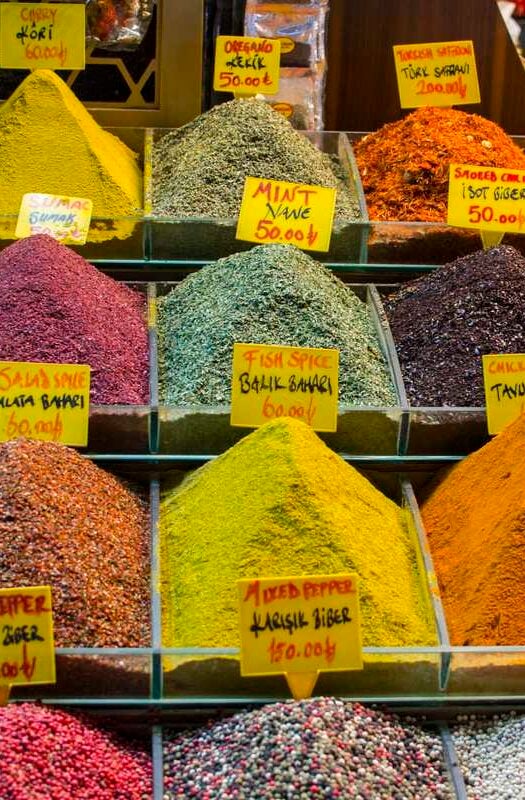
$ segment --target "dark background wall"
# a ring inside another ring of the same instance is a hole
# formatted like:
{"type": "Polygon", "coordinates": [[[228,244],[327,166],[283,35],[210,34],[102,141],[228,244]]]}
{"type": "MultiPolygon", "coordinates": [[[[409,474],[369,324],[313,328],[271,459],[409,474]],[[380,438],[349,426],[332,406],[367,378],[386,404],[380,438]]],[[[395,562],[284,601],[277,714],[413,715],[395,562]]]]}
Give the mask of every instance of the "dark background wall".
{"type": "Polygon", "coordinates": [[[401,116],[392,51],[393,45],[470,39],[474,41],[482,104],[475,106],[460,106],[465,110],[479,113],[499,123],[511,134],[525,134],[525,70],[509,37],[495,0],[359,0],[331,0],[328,54],[328,80],[326,104],[326,130],[370,131],[401,116]]]}

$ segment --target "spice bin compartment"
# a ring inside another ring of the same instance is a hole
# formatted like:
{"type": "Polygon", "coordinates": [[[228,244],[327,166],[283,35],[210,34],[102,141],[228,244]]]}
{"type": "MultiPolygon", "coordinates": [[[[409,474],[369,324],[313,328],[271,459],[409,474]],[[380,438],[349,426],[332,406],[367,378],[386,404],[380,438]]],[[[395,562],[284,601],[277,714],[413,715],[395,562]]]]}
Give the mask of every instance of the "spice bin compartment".
{"type": "Polygon", "coordinates": [[[406,490],[411,494],[414,520],[419,531],[420,539],[424,544],[424,555],[427,561],[427,572],[430,576],[432,592],[440,610],[438,614],[441,619],[442,637],[446,642],[444,655],[442,680],[447,696],[450,700],[467,699],[500,699],[508,696],[525,701],[525,646],[454,646],[450,644],[446,624],[446,616],[440,599],[438,582],[432,563],[431,550],[426,535],[424,524],[412,488],[408,486],[406,490]]]}
{"type": "MultiPolygon", "coordinates": [[[[373,264],[389,263],[410,264],[443,264],[481,249],[482,243],[479,232],[475,229],[453,227],[444,222],[406,221],[392,221],[374,220],[369,218],[367,247],[368,263],[373,264]]],[[[511,245],[525,255],[525,240],[523,236],[506,234],[503,243],[511,245]]],[[[358,141],[369,133],[350,131],[347,135],[351,142],[358,141]]],[[[511,137],[520,148],[525,149],[525,136],[511,137]]]]}
{"type": "MultiPolygon", "coordinates": [[[[363,647],[364,670],[360,671],[321,673],[314,691],[316,695],[332,695],[361,700],[399,699],[417,701],[442,697],[442,677],[446,677],[447,655],[447,636],[439,596],[436,590],[433,574],[428,570],[429,558],[424,549],[424,535],[417,521],[417,508],[411,486],[397,478],[392,492],[392,481],[379,488],[403,506],[405,519],[416,553],[420,577],[427,589],[428,613],[434,622],[435,644],[423,647],[363,647]]],[[[261,701],[289,698],[289,691],[283,675],[244,678],[240,676],[239,648],[170,648],[162,647],[163,678],[163,698],[178,702],[191,701],[220,702],[242,698],[252,701],[261,701]]],[[[376,481],[381,476],[364,471],[365,475],[376,481]]]]}
{"type": "MultiPolygon", "coordinates": [[[[149,497],[150,551],[150,640],[141,647],[56,647],[56,684],[12,686],[11,696],[18,700],[40,699],[72,703],[88,704],[100,702],[132,701],[147,702],[159,695],[159,684],[155,653],[160,641],[160,633],[158,583],[155,558],[156,544],[154,537],[157,527],[159,508],[158,483],[150,480],[144,471],[138,471],[132,463],[131,470],[125,466],[112,470],[116,475],[144,487],[145,494],[149,497]]],[[[100,466],[104,467],[104,458],[100,466]]]]}
{"type": "MultiPolygon", "coordinates": [[[[67,245],[88,260],[95,262],[100,259],[112,261],[142,261],[144,257],[146,232],[144,222],[144,212],[142,207],[132,216],[127,216],[108,218],[92,216],[87,240],[84,245],[67,245]]],[[[119,138],[139,156],[139,165],[144,169],[144,156],[146,132],[143,128],[107,128],[106,130],[119,138]]],[[[18,213],[0,216],[0,250],[16,241],[15,235],[18,213]]],[[[45,186],[34,186],[34,192],[45,192],[45,186]]],[[[85,197],[90,200],[88,191],[86,187],[85,197]]],[[[45,229],[39,232],[45,233],[45,229]]]]}
{"type": "MultiPolygon", "coordinates": [[[[391,337],[376,289],[369,285],[358,285],[348,284],[348,288],[367,304],[374,322],[381,348],[386,361],[397,399],[397,405],[389,408],[349,406],[339,404],[338,427],[335,433],[319,433],[320,437],[333,449],[340,452],[356,454],[395,455],[404,447],[404,436],[406,399],[391,337]]],[[[166,454],[218,454],[223,452],[249,433],[251,429],[230,426],[230,406],[169,406],[159,401],[159,452],[166,454]]],[[[158,297],[167,294],[175,284],[169,283],[157,283],[156,288],[158,297]]]]}
{"type": "MultiPolygon", "coordinates": [[[[155,213],[152,200],[152,185],[153,143],[168,133],[170,129],[149,129],[146,136],[145,155],[145,208],[147,232],[146,258],[168,262],[178,259],[213,260],[244,250],[250,249],[256,244],[235,239],[237,218],[219,219],[205,216],[195,217],[175,217],[161,216],[155,213]]],[[[366,244],[368,232],[368,220],[365,201],[353,151],[345,134],[337,132],[300,132],[322,151],[333,156],[340,166],[347,184],[352,190],[359,203],[360,219],[355,222],[334,222],[329,253],[308,252],[315,258],[322,261],[353,261],[361,263],[366,261],[366,244]]]]}

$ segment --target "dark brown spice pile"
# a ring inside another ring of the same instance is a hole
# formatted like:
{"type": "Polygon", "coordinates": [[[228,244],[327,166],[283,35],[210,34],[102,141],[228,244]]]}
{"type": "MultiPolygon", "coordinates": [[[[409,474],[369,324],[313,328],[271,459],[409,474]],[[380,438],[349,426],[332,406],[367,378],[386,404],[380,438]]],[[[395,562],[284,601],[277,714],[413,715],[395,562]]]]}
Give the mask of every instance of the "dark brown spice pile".
{"type": "Polygon", "coordinates": [[[19,439],[0,444],[0,589],[16,586],[50,585],[52,590],[56,646],[66,647],[145,646],[150,645],[149,518],[145,502],[114,477],[74,451],[59,444],[19,439]]]}
{"type": "Polygon", "coordinates": [[[0,360],[82,364],[91,365],[91,402],[103,404],[143,404],[148,402],[149,393],[148,382],[149,369],[148,338],[144,296],[104,275],[80,256],[48,236],[40,235],[21,240],[3,250],[0,256],[0,360]]]}
{"type": "Polygon", "coordinates": [[[476,407],[485,405],[481,355],[525,352],[525,259],[512,247],[503,245],[486,251],[480,251],[452,262],[423,277],[405,284],[384,302],[394,338],[408,397],[412,405],[434,407],[452,406],[463,407],[476,407]]]}

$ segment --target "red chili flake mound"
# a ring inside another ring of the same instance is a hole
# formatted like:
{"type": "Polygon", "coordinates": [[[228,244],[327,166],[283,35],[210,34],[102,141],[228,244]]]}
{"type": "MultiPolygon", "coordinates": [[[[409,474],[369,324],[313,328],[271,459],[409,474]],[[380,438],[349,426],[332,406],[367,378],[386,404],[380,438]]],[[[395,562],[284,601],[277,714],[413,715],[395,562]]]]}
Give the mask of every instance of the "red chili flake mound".
{"type": "Polygon", "coordinates": [[[34,704],[24,703],[0,708],[0,797],[4,800],[149,800],[152,796],[152,768],[150,755],[137,743],[129,742],[113,733],[96,726],[86,717],[34,704]]]}
{"type": "Polygon", "coordinates": [[[19,439],[0,444],[0,587],[50,585],[52,589],[56,646],[66,647],[145,646],[150,644],[149,521],[146,504],[117,479],[71,449],[59,444],[19,439]]]}
{"type": "Polygon", "coordinates": [[[493,167],[525,169],[525,154],[498,125],[480,116],[446,108],[422,107],[399,121],[387,124],[374,133],[370,134],[354,145],[358,165],[367,201],[369,217],[373,220],[445,221],[447,213],[449,163],[469,164],[493,167]]]}
{"type": "Polygon", "coordinates": [[[18,241],[0,253],[0,360],[87,364],[91,366],[91,402],[103,404],[143,404],[148,402],[149,394],[148,383],[149,363],[145,297],[104,275],[80,256],[46,235],[38,235],[18,241]]]}

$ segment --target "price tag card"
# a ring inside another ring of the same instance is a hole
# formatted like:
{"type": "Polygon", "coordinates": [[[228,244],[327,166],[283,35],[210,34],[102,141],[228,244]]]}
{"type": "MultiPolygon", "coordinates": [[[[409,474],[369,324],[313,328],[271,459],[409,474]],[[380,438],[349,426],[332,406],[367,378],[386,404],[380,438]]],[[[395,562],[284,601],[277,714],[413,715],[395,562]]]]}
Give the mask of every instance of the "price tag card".
{"type": "Polygon", "coordinates": [[[86,365],[77,365],[0,361],[0,442],[20,437],[58,442],[74,446],[85,446],[88,440],[90,376],[90,367],[86,365]]]}
{"type": "Polygon", "coordinates": [[[491,435],[499,433],[525,411],[525,354],[502,354],[498,355],[484,355],[482,358],[488,431],[491,435]]]}
{"type": "Polygon", "coordinates": [[[1,2],[0,7],[0,67],[7,69],[27,69],[32,70],[42,68],[57,70],[85,69],[85,5],[69,3],[52,4],[42,3],[21,3],[1,2]]]}
{"type": "Polygon", "coordinates": [[[393,48],[401,108],[413,108],[423,106],[449,106],[463,104],[480,103],[480,94],[473,43],[471,40],[421,44],[397,45],[393,48]]]}
{"type": "Polygon", "coordinates": [[[88,199],[36,193],[28,193],[23,196],[19,213],[15,234],[16,238],[25,238],[32,235],[45,234],[64,244],[72,244],[81,245],[85,244],[88,235],[92,212],[92,201],[88,199]]]}
{"type": "Polygon", "coordinates": [[[449,225],[467,228],[475,228],[486,231],[496,232],[523,233],[525,229],[525,170],[507,169],[469,165],[450,164],[447,221],[449,225]]]}
{"type": "Polygon", "coordinates": [[[231,426],[258,427],[275,418],[286,416],[302,419],[316,431],[331,432],[337,431],[339,354],[337,350],[236,343],[234,347],[232,375],[231,415],[230,420],[231,426]]]}
{"type": "MultiPolygon", "coordinates": [[[[285,673],[295,697],[295,676],[311,676],[312,684],[305,697],[311,692],[319,671],[359,670],[363,668],[360,627],[360,615],[357,576],[353,574],[338,574],[239,580],[238,586],[241,644],[241,672],[243,676],[285,673]]],[[[304,684],[298,679],[298,687],[304,684]]],[[[298,693],[304,694],[299,687],[298,693]]]]}
{"type": "Polygon", "coordinates": [[[292,244],[301,249],[325,252],[329,250],[336,200],[336,189],[322,187],[247,177],[245,183],[236,233],[236,239],[259,243],[271,243],[292,244]]]}
{"type": "Polygon", "coordinates": [[[55,659],[51,591],[49,586],[0,589],[0,685],[54,683],[56,679],[55,674],[55,659]]]}
{"type": "Polygon", "coordinates": [[[225,91],[248,95],[262,94],[266,95],[277,94],[279,87],[281,43],[279,39],[269,39],[254,37],[238,36],[217,36],[216,41],[213,89],[217,91],[225,91]]]}

